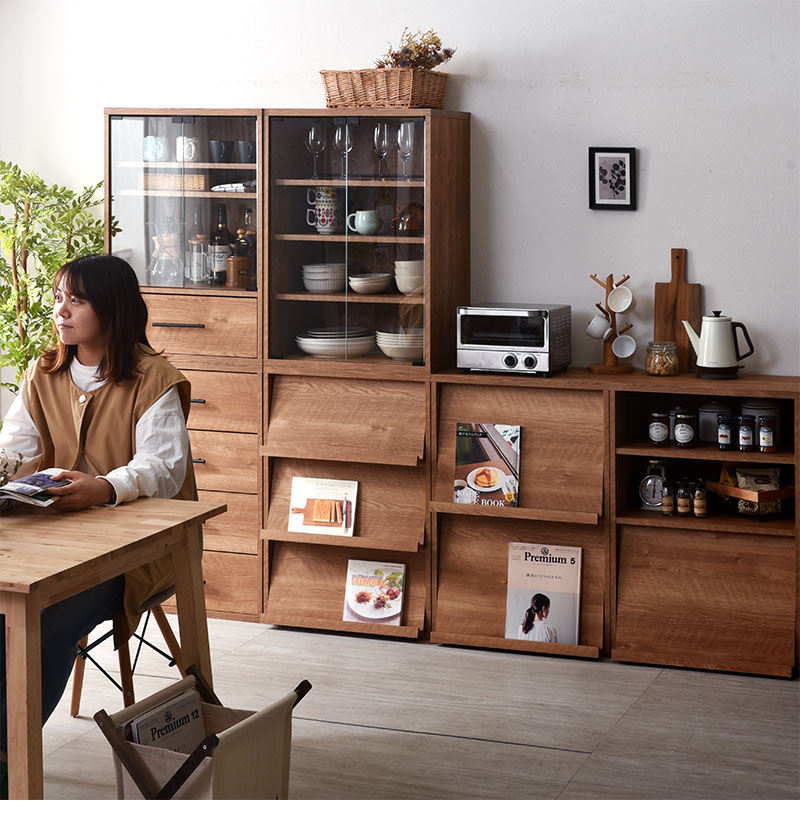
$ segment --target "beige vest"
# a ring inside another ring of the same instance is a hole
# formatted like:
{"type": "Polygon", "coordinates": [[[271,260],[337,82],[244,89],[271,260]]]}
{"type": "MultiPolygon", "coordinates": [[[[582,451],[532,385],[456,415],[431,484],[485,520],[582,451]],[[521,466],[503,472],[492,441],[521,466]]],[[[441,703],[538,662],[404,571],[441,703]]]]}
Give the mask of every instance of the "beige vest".
{"type": "MultiPolygon", "coordinates": [[[[149,407],[173,386],[177,386],[184,415],[188,417],[190,402],[190,384],[182,374],[164,359],[140,346],[137,375],[133,379],[117,383],[109,381],[92,392],[85,392],[75,385],[69,372],[48,374],[43,372],[39,361],[27,371],[25,383],[29,412],[40,434],[43,452],[40,460],[29,463],[20,470],[19,476],[51,466],[77,471],[83,456],[88,474],[103,475],[130,462],[136,450],[135,437],[136,424],[149,407]]],[[[128,637],[138,627],[142,602],[173,585],[171,557],[167,556],[127,573],[124,603],[128,637]]],[[[192,462],[189,454],[184,484],[175,499],[197,499],[192,462]]],[[[189,532],[200,534],[196,525],[189,532]]]]}

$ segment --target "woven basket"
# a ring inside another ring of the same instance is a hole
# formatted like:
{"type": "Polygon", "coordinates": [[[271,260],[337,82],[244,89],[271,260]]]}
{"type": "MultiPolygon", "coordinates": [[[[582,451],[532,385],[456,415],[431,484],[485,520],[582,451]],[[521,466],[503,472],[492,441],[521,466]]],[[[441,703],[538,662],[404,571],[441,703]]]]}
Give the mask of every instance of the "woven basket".
{"type": "Polygon", "coordinates": [[[336,108],[442,108],[445,85],[448,74],[442,72],[412,68],[376,68],[360,70],[320,70],[325,89],[327,107],[336,108]]]}

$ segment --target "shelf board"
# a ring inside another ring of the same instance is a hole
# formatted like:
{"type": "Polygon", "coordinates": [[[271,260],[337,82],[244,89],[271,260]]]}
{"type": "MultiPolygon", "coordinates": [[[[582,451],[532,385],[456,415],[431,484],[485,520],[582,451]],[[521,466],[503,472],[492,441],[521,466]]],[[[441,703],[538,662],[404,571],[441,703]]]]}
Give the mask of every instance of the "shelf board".
{"type": "Polygon", "coordinates": [[[365,622],[328,621],[321,623],[315,623],[311,627],[307,619],[303,618],[302,612],[296,613],[283,613],[275,611],[270,611],[268,607],[265,617],[265,623],[274,625],[315,629],[313,630],[324,629],[352,633],[409,638],[416,638],[420,636],[421,630],[415,627],[401,626],[396,626],[385,624],[374,624],[365,622]]]}
{"type": "Polygon", "coordinates": [[[370,303],[416,305],[424,305],[424,297],[419,295],[408,295],[396,293],[380,294],[359,294],[350,292],[346,293],[325,294],[304,292],[275,294],[273,298],[277,300],[296,301],[370,303]]]}
{"type": "Polygon", "coordinates": [[[285,233],[272,235],[274,240],[292,242],[338,242],[342,243],[349,242],[356,243],[391,244],[395,245],[410,244],[424,245],[426,237],[400,237],[393,235],[367,235],[333,234],[300,234],[285,233]]]}
{"type": "Polygon", "coordinates": [[[681,656],[669,656],[661,649],[657,647],[647,651],[633,645],[629,646],[614,647],[611,652],[611,659],[615,661],[648,664],[655,664],[709,670],[749,673],[782,677],[792,676],[793,665],[789,663],[775,663],[755,658],[748,658],[747,653],[743,653],[740,658],[734,661],[729,658],[710,655],[695,655],[689,652],[681,656]]]}
{"type": "Polygon", "coordinates": [[[773,520],[759,521],[723,514],[711,514],[705,518],[683,517],[664,517],[658,512],[645,509],[636,509],[619,514],[616,519],[617,525],[625,525],[651,527],[664,527],[689,531],[713,531],[772,536],[795,536],[795,524],[791,518],[781,518],[773,520]]]}
{"type": "Polygon", "coordinates": [[[124,197],[176,197],[193,198],[216,199],[230,199],[257,200],[257,194],[248,192],[224,192],[184,190],[179,189],[173,190],[152,190],[125,189],[118,190],[113,194],[124,197]]]}
{"type": "Polygon", "coordinates": [[[482,506],[442,502],[430,502],[431,509],[439,513],[478,516],[489,516],[513,519],[526,519],[542,521],[563,522],[576,524],[597,525],[599,521],[598,514],[590,512],[566,511],[543,509],[536,509],[520,507],[514,508],[509,508],[494,506],[482,506]]]}
{"type": "Polygon", "coordinates": [[[375,350],[373,355],[356,356],[348,359],[341,357],[333,358],[300,354],[289,354],[278,358],[270,357],[269,362],[293,362],[312,363],[312,362],[329,364],[334,363],[347,364],[352,374],[352,370],[349,365],[357,364],[378,365],[387,365],[391,367],[407,367],[425,369],[423,364],[415,364],[413,360],[393,359],[388,357],[375,350]]]}
{"type": "Polygon", "coordinates": [[[484,648],[511,650],[534,653],[562,655],[595,658],[599,658],[600,651],[599,647],[580,645],[572,645],[525,641],[487,636],[441,632],[432,630],[430,640],[435,643],[452,644],[484,648]]]}
{"type": "Polygon", "coordinates": [[[333,535],[323,534],[301,533],[269,529],[261,531],[261,539],[267,541],[272,540],[277,541],[342,547],[358,549],[365,548],[397,551],[418,552],[422,546],[421,541],[416,541],[412,538],[398,542],[387,541],[383,538],[333,535]]]}
{"type": "Polygon", "coordinates": [[[223,163],[201,162],[148,162],[142,161],[117,161],[115,166],[127,168],[162,169],[178,169],[186,172],[197,169],[218,170],[227,170],[231,169],[257,171],[257,164],[253,163],[223,163]]]}
{"type": "Polygon", "coordinates": [[[380,180],[364,178],[351,178],[347,179],[335,178],[303,178],[299,179],[276,179],[272,181],[275,186],[304,187],[326,186],[331,187],[367,187],[390,188],[400,187],[417,188],[425,188],[425,179],[416,179],[405,181],[399,178],[393,178],[380,180]]]}
{"type": "Polygon", "coordinates": [[[648,442],[638,442],[616,446],[616,455],[644,456],[650,458],[674,458],[716,460],[728,462],[743,462],[765,464],[794,463],[794,455],[789,451],[778,451],[773,453],[722,451],[717,448],[716,444],[702,443],[695,447],[689,448],[680,448],[673,446],[656,447],[648,442]]]}

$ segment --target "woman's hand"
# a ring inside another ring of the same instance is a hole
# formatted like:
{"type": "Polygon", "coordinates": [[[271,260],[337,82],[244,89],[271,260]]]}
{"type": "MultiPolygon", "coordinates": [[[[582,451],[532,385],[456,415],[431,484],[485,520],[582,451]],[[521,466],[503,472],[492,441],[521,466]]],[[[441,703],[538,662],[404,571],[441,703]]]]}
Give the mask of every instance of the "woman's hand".
{"type": "Polygon", "coordinates": [[[60,498],[50,506],[59,511],[76,511],[97,505],[101,505],[109,502],[112,494],[112,487],[110,482],[101,478],[96,478],[80,471],[65,471],[57,475],[52,476],[54,480],[66,479],[71,481],[68,485],[48,488],[47,493],[52,496],[60,498]]]}

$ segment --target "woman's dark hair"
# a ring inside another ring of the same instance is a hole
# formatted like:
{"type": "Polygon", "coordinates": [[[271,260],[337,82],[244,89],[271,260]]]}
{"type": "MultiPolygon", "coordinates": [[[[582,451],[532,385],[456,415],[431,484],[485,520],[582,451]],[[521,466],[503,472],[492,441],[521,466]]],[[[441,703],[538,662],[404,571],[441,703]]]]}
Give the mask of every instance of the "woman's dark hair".
{"type": "Polygon", "coordinates": [[[550,606],[550,598],[543,594],[537,593],[532,596],[530,607],[526,610],[522,626],[523,633],[526,634],[532,629],[536,615],[541,613],[546,608],[550,606]]]}
{"type": "MultiPolygon", "coordinates": [[[[118,382],[133,377],[137,366],[136,351],[139,344],[151,347],[146,337],[147,307],[141,294],[135,272],[127,262],[115,256],[106,254],[96,254],[80,257],[67,263],[56,272],[53,283],[53,294],[60,286],[74,296],[91,304],[98,318],[106,340],[106,353],[99,366],[98,379],[118,382]]],[[[44,353],[42,369],[48,373],[61,372],[68,369],[77,352],[76,345],[65,345],[59,340],[56,347],[44,353]]]]}

